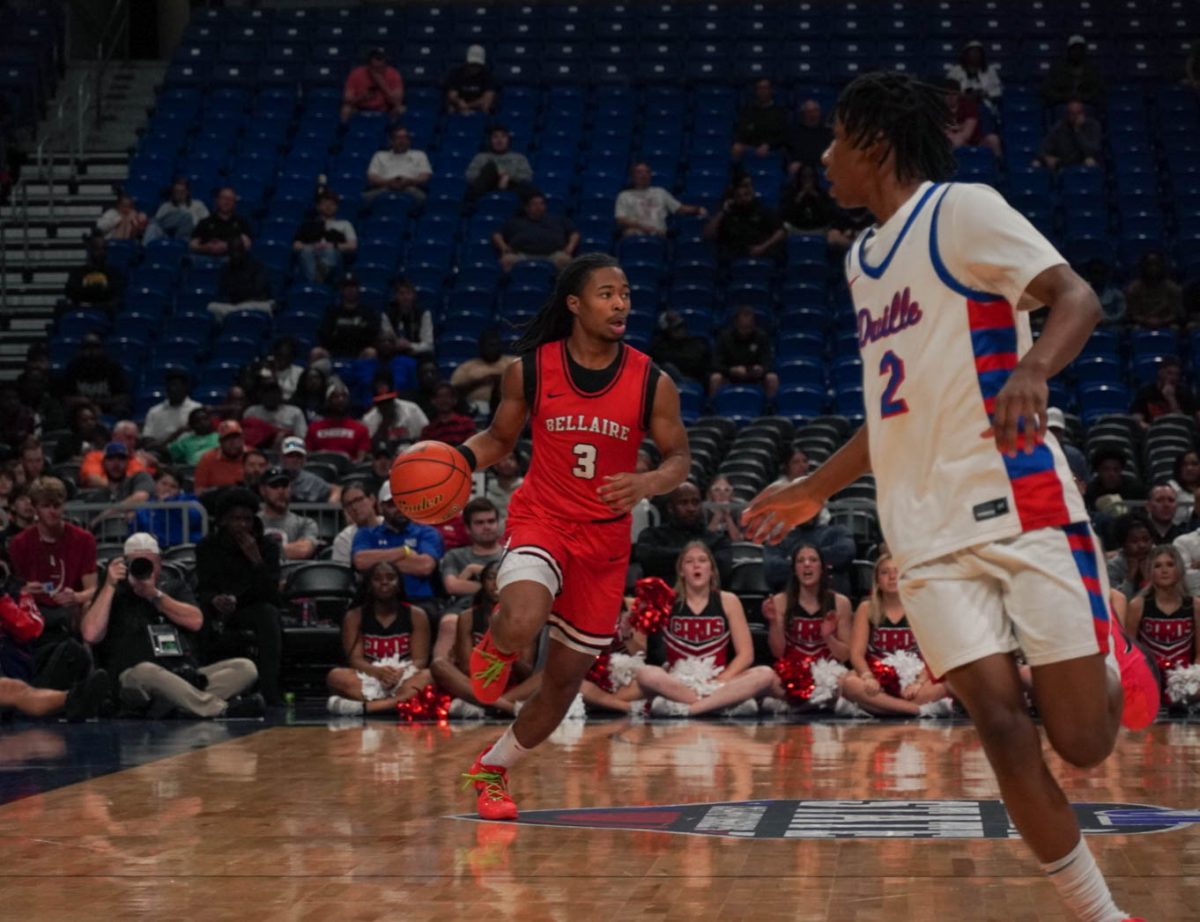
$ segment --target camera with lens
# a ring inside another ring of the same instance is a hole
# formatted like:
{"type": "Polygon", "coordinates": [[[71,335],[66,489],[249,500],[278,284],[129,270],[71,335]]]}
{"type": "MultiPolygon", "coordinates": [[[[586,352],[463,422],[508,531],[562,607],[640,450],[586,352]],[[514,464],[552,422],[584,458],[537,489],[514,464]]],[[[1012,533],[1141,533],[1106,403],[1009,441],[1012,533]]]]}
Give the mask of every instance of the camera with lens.
{"type": "Polygon", "coordinates": [[[154,563],[150,559],[143,557],[139,557],[131,559],[128,566],[128,571],[131,578],[142,580],[148,579],[153,575],[154,569],[154,563]]]}

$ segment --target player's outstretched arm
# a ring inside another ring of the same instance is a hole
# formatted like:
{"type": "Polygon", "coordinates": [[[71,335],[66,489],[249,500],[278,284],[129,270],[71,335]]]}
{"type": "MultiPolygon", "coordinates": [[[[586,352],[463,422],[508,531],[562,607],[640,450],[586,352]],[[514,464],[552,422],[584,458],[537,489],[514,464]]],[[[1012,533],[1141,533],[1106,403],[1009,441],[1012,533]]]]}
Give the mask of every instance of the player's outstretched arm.
{"type": "Polygon", "coordinates": [[[656,386],[648,434],[662,454],[662,461],[655,470],[640,474],[628,472],[608,476],[597,491],[601,500],[617,514],[626,513],[645,497],[670,493],[688,477],[691,461],[687,435],[681,416],[679,393],[673,381],[664,374],[659,376],[656,386]]]}
{"type": "Polygon", "coordinates": [[[995,400],[992,431],[999,451],[1014,455],[1021,450],[1030,453],[1044,440],[1047,429],[1048,379],[1066,367],[1082,350],[1101,316],[1100,304],[1091,286],[1067,265],[1059,264],[1040,272],[1026,287],[1026,295],[1049,307],[1049,314],[1041,335],[1017,365],[995,400]],[[1018,420],[1032,421],[1036,419],[1037,424],[1033,439],[1019,438],[1018,420]]]}
{"type": "Polygon", "coordinates": [[[512,452],[526,423],[528,415],[528,408],[524,394],[523,364],[520,360],[510,363],[503,374],[501,384],[501,398],[492,420],[487,429],[474,435],[463,444],[467,457],[474,460],[474,470],[481,470],[491,466],[512,452]]]}
{"type": "Polygon", "coordinates": [[[836,452],[808,476],[796,479],[785,485],[774,484],[764,489],[743,511],[741,519],[746,531],[746,540],[762,543],[777,543],[792,529],[816,516],[828,498],[870,471],[869,445],[867,427],[863,426],[836,452]]]}

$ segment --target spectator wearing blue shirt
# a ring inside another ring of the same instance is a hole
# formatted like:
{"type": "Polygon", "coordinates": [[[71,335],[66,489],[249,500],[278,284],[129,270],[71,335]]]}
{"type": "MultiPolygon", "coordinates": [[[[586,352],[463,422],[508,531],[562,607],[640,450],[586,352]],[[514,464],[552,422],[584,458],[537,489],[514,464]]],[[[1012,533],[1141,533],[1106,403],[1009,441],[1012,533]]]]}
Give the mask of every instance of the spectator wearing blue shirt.
{"type": "Polygon", "coordinates": [[[378,494],[379,508],[385,522],[377,526],[362,528],[355,534],[352,545],[352,564],[357,571],[366,572],[379,562],[389,562],[395,565],[404,576],[404,588],[407,601],[417,604],[428,611],[428,606],[434,602],[434,585],[432,579],[443,555],[443,541],[438,531],[431,527],[414,523],[400,512],[393,503],[390,485],[385,481],[378,494]]]}
{"type": "Polygon", "coordinates": [[[203,537],[201,506],[194,495],[182,491],[178,475],[170,468],[162,467],[154,479],[154,498],[137,509],[132,532],[153,534],[162,547],[171,547],[183,544],[196,543],[203,537]],[[193,507],[187,509],[158,507],[156,503],[194,501],[193,507]]]}

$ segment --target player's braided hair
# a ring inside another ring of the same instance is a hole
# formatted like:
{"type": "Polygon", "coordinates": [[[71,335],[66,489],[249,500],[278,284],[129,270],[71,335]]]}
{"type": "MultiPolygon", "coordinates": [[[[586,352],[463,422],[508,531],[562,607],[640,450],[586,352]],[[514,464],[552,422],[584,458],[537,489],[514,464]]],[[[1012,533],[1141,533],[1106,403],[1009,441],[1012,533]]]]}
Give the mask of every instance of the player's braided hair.
{"type": "Polygon", "coordinates": [[[603,268],[619,268],[618,260],[609,254],[596,252],[581,255],[573,259],[559,274],[553,293],[537,314],[522,329],[520,336],[513,345],[513,350],[518,354],[530,351],[545,343],[564,339],[570,335],[574,317],[566,303],[566,297],[579,295],[593,272],[603,268]]]}
{"type": "Polygon", "coordinates": [[[903,183],[930,180],[943,181],[954,173],[956,165],[946,132],[953,122],[943,89],[897,72],[871,72],[857,77],[841,93],[835,107],[835,117],[842,122],[849,141],[856,148],[863,149],[878,141],[884,144],[879,164],[892,154],[896,178],[903,183]]]}

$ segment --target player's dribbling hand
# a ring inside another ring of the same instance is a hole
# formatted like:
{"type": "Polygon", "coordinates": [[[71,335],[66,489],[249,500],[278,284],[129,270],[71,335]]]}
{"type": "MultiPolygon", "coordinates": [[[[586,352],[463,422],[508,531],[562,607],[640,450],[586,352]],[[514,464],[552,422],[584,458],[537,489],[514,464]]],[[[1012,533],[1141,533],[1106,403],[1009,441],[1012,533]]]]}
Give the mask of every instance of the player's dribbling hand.
{"type": "Polygon", "coordinates": [[[630,472],[624,472],[614,475],[607,475],[604,482],[597,490],[598,497],[616,514],[623,514],[630,511],[636,504],[649,495],[649,490],[645,484],[644,475],[630,472]]]}
{"type": "Polygon", "coordinates": [[[824,503],[824,498],[814,493],[805,478],[786,485],[772,484],[754,498],[741,515],[741,523],[744,527],[746,540],[758,543],[777,543],[794,527],[810,520],[819,514],[824,503]]]}
{"type": "Polygon", "coordinates": [[[995,399],[991,427],[983,433],[983,437],[996,439],[997,450],[1013,458],[1020,451],[1030,454],[1044,442],[1047,429],[1048,388],[1045,377],[1018,364],[995,399]]]}

